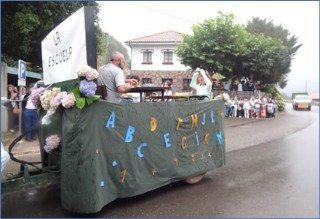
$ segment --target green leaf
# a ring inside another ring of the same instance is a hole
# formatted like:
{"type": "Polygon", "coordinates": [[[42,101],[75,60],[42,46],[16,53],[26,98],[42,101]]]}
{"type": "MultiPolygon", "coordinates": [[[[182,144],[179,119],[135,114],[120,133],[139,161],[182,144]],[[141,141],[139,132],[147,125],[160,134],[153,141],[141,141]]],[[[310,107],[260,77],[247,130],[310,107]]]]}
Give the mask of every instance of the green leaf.
{"type": "Polygon", "coordinates": [[[92,96],[93,100],[94,101],[99,100],[97,99],[101,98],[101,95],[94,95],[92,96]]]}
{"type": "Polygon", "coordinates": [[[76,94],[80,95],[80,88],[81,87],[77,86],[73,89],[73,92],[76,96],[76,94]]]}
{"type": "Polygon", "coordinates": [[[88,105],[92,104],[92,103],[97,100],[102,96],[98,95],[93,95],[92,97],[88,97],[87,96],[86,101],[88,105]]]}
{"type": "Polygon", "coordinates": [[[82,108],[86,105],[85,104],[86,101],[84,97],[80,97],[76,99],[76,104],[77,108],[81,110],[82,109],[84,109],[82,108]]]}
{"type": "Polygon", "coordinates": [[[88,105],[91,105],[93,103],[93,99],[90,97],[91,98],[86,98],[86,101],[88,105]]]}

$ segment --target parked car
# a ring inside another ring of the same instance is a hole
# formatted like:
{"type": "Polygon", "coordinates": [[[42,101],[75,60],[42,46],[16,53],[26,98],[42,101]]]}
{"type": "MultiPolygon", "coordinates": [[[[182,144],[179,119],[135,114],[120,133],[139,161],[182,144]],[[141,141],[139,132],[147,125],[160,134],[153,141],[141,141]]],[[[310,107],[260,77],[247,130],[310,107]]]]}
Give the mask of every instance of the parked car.
{"type": "Polygon", "coordinates": [[[312,100],[308,95],[295,95],[295,96],[292,101],[293,109],[297,110],[300,109],[304,109],[311,110],[312,100]]]}

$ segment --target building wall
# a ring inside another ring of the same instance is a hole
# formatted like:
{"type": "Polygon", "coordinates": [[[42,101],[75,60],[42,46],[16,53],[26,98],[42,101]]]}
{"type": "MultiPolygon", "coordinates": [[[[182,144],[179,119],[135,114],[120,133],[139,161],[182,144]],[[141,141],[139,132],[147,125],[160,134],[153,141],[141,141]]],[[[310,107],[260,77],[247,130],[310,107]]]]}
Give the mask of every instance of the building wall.
{"type": "Polygon", "coordinates": [[[189,69],[190,68],[186,66],[181,64],[177,57],[173,52],[173,63],[172,65],[168,64],[162,64],[163,62],[163,53],[160,51],[163,49],[170,49],[174,50],[176,46],[174,45],[176,44],[146,44],[144,45],[131,45],[131,70],[135,71],[138,70],[149,70],[176,71],[185,71],[189,69]],[[154,50],[152,56],[152,64],[142,64],[143,60],[143,53],[140,51],[143,49],[152,49],[154,50]]]}
{"type": "Polygon", "coordinates": [[[175,53],[173,51],[173,64],[163,64],[163,57],[164,55],[162,51],[164,49],[174,50],[176,46],[175,44],[145,44],[141,45],[131,45],[131,74],[135,74],[139,76],[141,80],[141,84],[143,78],[150,78],[152,82],[155,86],[161,86],[164,79],[172,79],[172,92],[183,92],[190,91],[189,89],[187,90],[183,89],[183,79],[191,79],[193,73],[189,70],[190,68],[182,64],[181,63],[175,53]],[[152,64],[142,64],[143,60],[143,54],[141,50],[145,50],[146,49],[153,50],[152,57],[152,64]]]}
{"type": "Polygon", "coordinates": [[[162,80],[165,79],[172,79],[172,91],[175,92],[187,92],[191,90],[184,90],[183,87],[183,79],[190,79],[191,81],[192,76],[192,72],[190,71],[177,71],[169,70],[165,71],[157,70],[133,70],[132,69],[131,74],[135,74],[139,76],[141,80],[141,84],[143,78],[151,78],[152,82],[155,86],[161,86],[162,84],[162,80]]]}
{"type": "MultiPolygon", "coordinates": [[[[3,63],[1,63],[1,97],[7,97],[7,86],[8,82],[7,73],[7,64],[3,63]]],[[[2,132],[7,132],[8,130],[8,114],[7,109],[4,105],[4,102],[1,101],[1,128],[2,132]]]]}

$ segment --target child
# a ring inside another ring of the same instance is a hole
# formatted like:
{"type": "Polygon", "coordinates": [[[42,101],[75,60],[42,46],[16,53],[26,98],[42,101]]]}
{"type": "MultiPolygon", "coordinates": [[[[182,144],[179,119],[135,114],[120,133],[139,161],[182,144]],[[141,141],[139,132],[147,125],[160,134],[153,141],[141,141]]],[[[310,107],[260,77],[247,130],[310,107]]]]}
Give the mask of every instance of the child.
{"type": "Polygon", "coordinates": [[[164,96],[172,96],[171,83],[169,80],[167,80],[163,83],[163,87],[166,88],[164,92],[164,96]]]}
{"type": "Polygon", "coordinates": [[[245,118],[249,118],[249,112],[251,108],[249,101],[247,98],[244,98],[243,108],[244,112],[244,116],[245,118]]]}
{"type": "Polygon", "coordinates": [[[196,94],[199,95],[206,96],[209,98],[211,95],[212,87],[212,83],[211,81],[203,69],[197,69],[194,73],[192,79],[190,83],[190,87],[196,90],[196,94]]]}

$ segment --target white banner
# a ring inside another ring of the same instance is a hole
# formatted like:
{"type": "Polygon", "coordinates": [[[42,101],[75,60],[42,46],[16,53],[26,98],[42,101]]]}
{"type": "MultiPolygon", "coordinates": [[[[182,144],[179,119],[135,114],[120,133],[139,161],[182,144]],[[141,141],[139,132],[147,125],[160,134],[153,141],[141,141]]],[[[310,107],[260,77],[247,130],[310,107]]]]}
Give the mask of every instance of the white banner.
{"type": "Polygon", "coordinates": [[[86,36],[85,29],[85,20],[84,9],[83,7],[69,17],[58,26],[50,32],[42,42],[41,44],[42,48],[42,57],[43,73],[44,85],[75,79],[77,78],[77,70],[83,66],[87,64],[86,36]]]}

